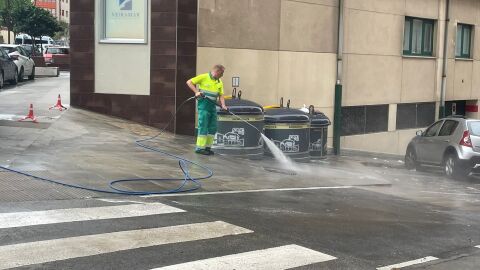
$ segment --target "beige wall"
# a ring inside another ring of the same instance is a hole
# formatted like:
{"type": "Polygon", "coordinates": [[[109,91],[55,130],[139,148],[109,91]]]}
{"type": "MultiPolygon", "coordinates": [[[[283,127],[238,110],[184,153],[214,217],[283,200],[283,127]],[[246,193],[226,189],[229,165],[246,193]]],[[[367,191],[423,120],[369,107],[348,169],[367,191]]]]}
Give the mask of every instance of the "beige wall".
{"type": "MultiPolygon", "coordinates": [[[[336,53],[337,47],[337,39],[335,38],[337,34],[337,27],[338,7],[328,5],[312,4],[294,1],[282,1],[281,6],[280,41],[280,50],[285,51],[300,51],[326,53],[336,53]]],[[[310,1],[313,3],[318,1],[310,1]]]]}
{"type": "MultiPolygon", "coordinates": [[[[214,63],[223,63],[228,67],[224,80],[227,92],[231,91],[231,76],[241,76],[241,87],[245,97],[266,104],[276,103],[281,96],[291,100],[294,107],[313,104],[333,120],[333,97],[336,74],[336,61],[338,0],[200,0],[198,60],[197,72],[206,72],[214,63]]],[[[345,0],[344,15],[343,106],[390,104],[388,132],[373,134],[342,137],[343,148],[403,155],[408,142],[415,134],[416,129],[396,131],[396,113],[398,103],[439,102],[441,90],[443,41],[446,0],[345,0]],[[405,16],[426,18],[435,20],[433,57],[411,57],[403,55],[403,33],[405,16]]],[[[456,60],[454,56],[456,29],[457,22],[474,24],[476,34],[480,31],[480,0],[453,0],[451,10],[451,21],[449,25],[447,100],[480,99],[480,34],[475,35],[473,60],[456,60]]],[[[333,136],[331,128],[328,136],[333,136]]]]}
{"type": "Polygon", "coordinates": [[[242,90],[242,97],[246,99],[250,99],[258,102],[262,104],[277,104],[279,99],[278,88],[278,70],[279,54],[277,51],[241,49],[219,48],[199,47],[197,51],[197,73],[204,73],[209,71],[214,64],[221,63],[227,67],[223,78],[225,95],[229,95],[232,91],[231,77],[240,77],[240,90],[242,90]]]}
{"type": "Polygon", "coordinates": [[[404,155],[407,146],[411,139],[415,136],[417,129],[411,129],[407,130],[402,130],[378,133],[361,135],[350,136],[342,137],[341,141],[342,149],[349,150],[358,150],[371,152],[388,154],[397,155],[404,155]]]}
{"type": "Polygon", "coordinates": [[[451,21],[449,25],[449,51],[448,56],[449,80],[447,94],[447,100],[470,100],[480,98],[480,83],[479,79],[480,75],[480,37],[479,33],[480,17],[480,1],[474,0],[463,0],[461,1],[451,1],[451,21]],[[455,59],[455,54],[457,27],[458,23],[470,24],[474,26],[472,54],[472,59],[468,60],[460,59],[455,59]]]}
{"type": "Polygon", "coordinates": [[[440,66],[435,58],[403,57],[403,32],[405,16],[420,16],[426,18],[439,19],[439,0],[424,0],[420,1],[392,0],[388,1],[378,0],[345,0],[345,29],[344,36],[345,40],[344,73],[344,106],[403,103],[436,101],[439,75],[438,70],[440,66]]]}
{"type": "MultiPolygon", "coordinates": [[[[101,23],[96,23],[95,34],[96,39],[95,44],[95,93],[121,94],[140,95],[150,95],[150,31],[148,34],[148,44],[99,44],[99,27],[101,27],[101,23]]],[[[96,5],[95,16],[96,22],[101,22],[100,11],[100,0],[96,5]]]]}
{"type": "Polygon", "coordinates": [[[293,106],[313,105],[327,111],[328,116],[333,117],[333,90],[335,86],[337,33],[338,1],[332,0],[314,0],[304,1],[282,0],[241,0],[237,1],[225,0],[200,0],[199,33],[197,57],[197,73],[207,72],[215,63],[223,63],[227,68],[224,76],[225,92],[231,93],[231,76],[240,76],[240,88],[245,98],[251,99],[265,105],[278,104],[280,97],[291,100],[293,106]],[[217,23],[226,20],[233,23],[217,23]]]}
{"type": "MultiPolygon", "coordinates": [[[[0,30],[0,39],[1,39],[0,41],[4,43],[8,43],[8,31],[4,30],[0,30]]],[[[13,32],[10,32],[10,42],[13,44],[15,41],[15,37],[13,32]]]]}
{"type": "Polygon", "coordinates": [[[70,19],[70,1],[76,1],[74,0],[68,0],[68,3],[67,0],[57,0],[57,17],[62,21],[69,23],[70,19]],[[61,10],[64,10],[64,15],[62,16],[61,10]],[[68,11],[68,15],[67,17],[67,13],[68,11]]]}

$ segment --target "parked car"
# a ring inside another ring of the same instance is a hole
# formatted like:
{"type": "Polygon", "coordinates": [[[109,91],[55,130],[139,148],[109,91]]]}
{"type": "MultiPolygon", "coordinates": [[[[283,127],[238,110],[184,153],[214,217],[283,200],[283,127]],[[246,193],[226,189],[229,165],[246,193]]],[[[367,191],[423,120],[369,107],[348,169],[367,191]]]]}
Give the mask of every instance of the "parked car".
{"type": "Polygon", "coordinates": [[[29,81],[35,79],[35,64],[33,60],[27,52],[19,45],[14,45],[2,44],[1,46],[14,61],[17,66],[18,70],[18,80],[23,81],[25,76],[28,76],[29,81]]]}
{"type": "Polygon", "coordinates": [[[47,66],[54,64],[55,64],[56,61],[62,63],[69,62],[70,55],[69,54],[70,48],[68,47],[61,47],[53,46],[47,48],[44,55],[45,62],[47,66]]]}
{"type": "Polygon", "coordinates": [[[34,49],[33,45],[27,44],[23,44],[25,45],[21,45],[23,49],[25,49],[26,52],[29,53],[30,56],[41,56],[43,55],[42,52],[39,48],[35,47],[35,51],[34,53],[34,49]]]}
{"type": "Polygon", "coordinates": [[[0,47],[0,88],[3,88],[5,82],[9,81],[12,85],[16,85],[18,82],[18,69],[14,61],[7,53],[4,49],[0,47]]]}
{"type": "Polygon", "coordinates": [[[472,119],[468,119],[461,116],[452,116],[438,121],[433,124],[424,131],[418,131],[417,136],[412,139],[407,148],[405,158],[405,164],[408,169],[419,169],[423,165],[431,165],[443,167],[444,173],[451,178],[463,178],[467,176],[472,172],[474,173],[480,171],[480,120],[472,119]]]}

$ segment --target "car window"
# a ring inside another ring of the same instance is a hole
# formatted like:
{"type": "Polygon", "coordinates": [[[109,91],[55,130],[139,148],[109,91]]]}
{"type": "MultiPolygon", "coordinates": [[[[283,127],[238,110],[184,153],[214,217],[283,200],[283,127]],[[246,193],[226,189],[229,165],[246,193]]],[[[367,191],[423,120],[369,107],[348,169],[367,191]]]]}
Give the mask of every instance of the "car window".
{"type": "Polygon", "coordinates": [[[3,48],[0,49],[0,54],[2,59],[7,59],[8,57],[8,56],[3,48]]]}
{"type": "Polygon", "coordinates": [[[16,49],[15,48],[7,47],[2,47],[5,51],[8,55],[9,54],[16,51],[16,49]]]}
{"type": "Polygon", "coordinates": [[[29,53],[32,51],[31,47],[25,46],[23,47],[21,47],[29,53]]]}
{"type": "Polygon", "coordinates": [[[480,121],[472,121],[474,122],[469,122],[468,127],[469,125],[469,130],[471,134],[471,135],[476,136],[480,136],[480,121]]]}
{"type": "Polygon", "coordinates": [[[443,125],[439,132],[438,136],[449,136],[453,134],[459,123],[457,121],[451,120],[446,120],[443,125]]]}
{"type": "Polygon", "coordinates": [[[21,55],[25,56],[26,58],[28,55],[22,47],[19,47],[17,48],[21,55]]]}
{"type": "Polygon", "coordinates": [[[443,121],[439,121],[434,124],[427,129],[424,136],[427,137],[431,137],[436,136],[437,133],[441,126],[443,121]]]}
{"type": "Polygon", "coordinates": [[[69,49],[67,48],[48,48],[47,51],[47,53],[52,54],[69,54],[69,49]]]}

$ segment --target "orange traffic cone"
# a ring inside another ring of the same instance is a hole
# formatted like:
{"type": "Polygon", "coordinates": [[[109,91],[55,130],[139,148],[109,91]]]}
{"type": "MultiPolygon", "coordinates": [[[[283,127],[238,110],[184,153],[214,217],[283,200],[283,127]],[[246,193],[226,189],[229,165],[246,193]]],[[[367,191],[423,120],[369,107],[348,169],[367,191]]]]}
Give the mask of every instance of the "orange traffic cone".
{"type": "Polygon", "coordinates": [[[60,94],[59,94],[57,99],[57,103],[53,106],[49,108],[49,110],[54,109],[58,109],[60,111],[67,110],[67,108],[66,107],[62,105],[61,98],[60,94]]]}
{"type": "Polygon", "coordinates": [[[23,121],[29,119],[33,120],[32,121],[32,122],[37,123],[37,120],[35,116],[34,115],[33,108],[33,104],[30,104],[29,112],[27,116],[17,121],[23,121]]]}

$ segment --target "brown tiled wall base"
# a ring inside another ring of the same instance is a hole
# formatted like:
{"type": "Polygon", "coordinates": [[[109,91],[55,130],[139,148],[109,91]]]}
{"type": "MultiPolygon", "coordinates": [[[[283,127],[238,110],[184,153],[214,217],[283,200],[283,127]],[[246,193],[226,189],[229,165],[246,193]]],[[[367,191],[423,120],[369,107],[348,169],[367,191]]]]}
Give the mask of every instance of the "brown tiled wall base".
{"type": "MultiPolygon", "coordinates": [[[[197,5],[197,0],[151,0],[151,43],[151,91],[150,96],[105,94],[99,94],[95,93],[94,85],[95,67],[94,61],[95,57],[94,16],[95,0],[75,0],[71,4],[71,105],[106,114],[120,117],[161,128],[163,128],[179,104],[192,95],[185,82],[195,75],[196,67],[197,5]]],[[[194,102],[187,103],[177,116],[175,123],[168,130],[181,134],[194,135],[194,102]]]]}

